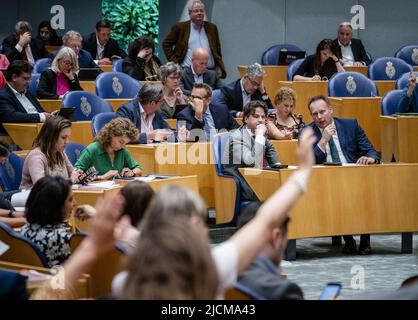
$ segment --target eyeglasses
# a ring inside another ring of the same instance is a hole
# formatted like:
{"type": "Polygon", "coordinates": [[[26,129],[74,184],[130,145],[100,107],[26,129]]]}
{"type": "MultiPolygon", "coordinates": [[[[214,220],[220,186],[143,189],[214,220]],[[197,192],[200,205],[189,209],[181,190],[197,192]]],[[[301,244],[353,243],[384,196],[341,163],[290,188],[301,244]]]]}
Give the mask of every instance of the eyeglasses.
{"type": "Polygon", "coordinates": [[[207,97],[203,97],[191,95],[190,96],[191,99],[196,99],[203,100],[207,97]]]}
{"type": "Polygon", "coordinates": [[[73,64],[71,61],[66,60],[61,60],[61,62],[67,66],[71,66],[72,68],[73,64]]]}
{"type": "Polygon", "coordinates": [[[256,87],[260,87],[261,85],[261,83],[259,83],[249,78],[248,79],[250,82],[252,86],[256,87]]]}
{"type": "Polygon", "coordinates": [[[166,78],[173,80],[178,80],[182,77],[178,76],[169,76],[166,78]]]}

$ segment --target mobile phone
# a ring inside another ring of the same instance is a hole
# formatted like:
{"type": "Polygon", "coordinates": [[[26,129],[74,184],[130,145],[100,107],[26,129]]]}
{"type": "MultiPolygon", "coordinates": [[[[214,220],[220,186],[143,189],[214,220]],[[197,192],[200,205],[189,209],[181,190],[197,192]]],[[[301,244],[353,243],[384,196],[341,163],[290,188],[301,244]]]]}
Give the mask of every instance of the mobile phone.
{"type": "Polygon", "coordinates": [[[284,164],[276,163],[275,164],[271,164],[270,167],[274,169],[283,169],[288,168],[288,165],[284,164]]]}
{"type": "Polygon", "coordinates": [[[340,162],[324,162],[323,165],[326,166],[342,166],[342,163],[340,162]]]}
{"type": "Polygon", "coordinates": [[[331,298],[335,298],[339,296],[342,287],[341,283],[328,283],[324,289],[320,297],[320,300],[330,300],[331,298]]]}

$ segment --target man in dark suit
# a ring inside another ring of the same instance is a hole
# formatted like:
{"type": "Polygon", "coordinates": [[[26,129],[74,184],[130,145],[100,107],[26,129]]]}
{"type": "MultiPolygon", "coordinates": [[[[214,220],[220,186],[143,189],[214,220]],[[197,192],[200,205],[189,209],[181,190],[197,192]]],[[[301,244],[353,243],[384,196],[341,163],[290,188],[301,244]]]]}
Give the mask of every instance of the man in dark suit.
{"type": "MultiPolygon", "coordinates": [[[[375,164],[380,163],[380,157],[371,144],[363,130],[355,119],[341,119],[333,117],[333,110],[327,97],[322,96],[315,96],[309,102],[308,106],[314,122],[310,124],[314,131],[317,140],[314,146],[314,153],[317,165],[326,162],[353,163],[361,165],[375,164]]],[[[358,253],[363,255],[371,253],[370,240],[370,235],[361,235],[360,244],[358,253]]],[[[351,236],[344,236],[345,244],[343,250],[344,253],[352,253],[356,252],[356,244],[354,238],[351,236]]]]}
{"type": "Polygon", "coordinates": [[[186,120],[186,127],[188,131],[199,129],[199,131],[192,132],[191,140],[196,141],[197,136],[199,136],[199,141],[210,140],[210,137],[217,132],[221,130],[228,130],[228,131],[239,128],[239,125],[231,115],[226,107],[221,105],[215,105],[211,103],[212,89],[207,83],[194,83],[189,102],[190,105],[180,112],[177,117],[177,121],[186,120]]]}
{"type": "Polygon", "coordinates": [[[207,69],[209,58],[209,54],[207,50],[203,48],[198,48],[193,50],[192,59],[192,66],[183,68],[182,77],[180,81],[180,86],[184,94],[190,95],[194,83],[205,83],[209,85],[212,89],[217,89],[221,87],[220,81],[215,71],[207,69]]]}
{"type": "Polygon", "coordinates": [[[130,119],[136,126],[140,132],[139,140],[135,143],[145,144],[155,142],[166,141],[172,134],[170,127],[166,121],[163,118],[159,110],[163,101],[163,86],[158,83],[145,83],[141,88],[138,94],[138,98],[130,102],[123,105],[118,109],[117,114],[122,117],[130,119]]]}
{"type": "MultiPolygon", "coordinates": [[[[287,245],[287,228],[289,220],[288,216],[281,226],[275,227],[271,233],[269,241],[253,261],[238,277],[238,283],[243,285],[269,300],[303,300],[303,293],[300,287],[296,284],[291,282],[281,275],[281,261],[287,245]]],[[[257,212],[261,205],[261,202],[251,202],[238,217],[237,230],[239,230],[255,217],[257,212]]]]}
{"type": "MultiPolygon", "coordinates": [[[[97,64],[94,61],[91,55],[88,51],[82,49],[82,42],[83,38],[79,32],[73,30],[69,30],[71,31],[66,32],[62,39],[63,41],[63,46],[69,47],[74,50],[77,55],[79,66],[81,68],[99,68],[97,64]]],[[[52,61],[57,54],[59,50],[49,53],[49,57],[52,61]]]]}
{"type": "MultiPolygon", "coordinates": [[[[27,89],[31,80],[33,67],[28,62],[21,60],[16,60],[9,65],[7,71],[7,84],[0,91],[0,123],[34,123],[43,122],[51,115],[45,112],[37,100],[29,93],[27,89]]],[[[0,128],[0,134],[6,134],[2,125],[0,128]]]]}
{"type": "Polygon", "coordinates": [[[226,70],[222,59],[221,46],[219,38],[218,30],[215,24],[203,20],[205,16],[204,4],[199,0],[194,0],[189,6],[190,21],[181,22],[173,26],[169,34],[167,35],[162,44],[164,52],[168,61],[172,61],[179,64],[183,67],[191,66],[192,53],[195,48],[202,47],[207,49],[209,53],[209,60],[208,69],[214,69],[220,78],[226,78],[226,70]]]}
{"type": "Polygon", "coordinates": [[[127,54],[121,49],[116,41],[110,37],[111,33],[111,26],[109,21],[105,20],[99,20],[96,25],[96,32],[91,33],[87,38],[83,39],[83,46],[84,50],[88,51],[95,60],[98,60],[98,65],[112,65],[112,59],[119,59],[127,57],[127,54]]]}
{"type": "Polygon", "coordinates": [[[339,25],[337,36],[337,39],[334,40],[334,43],[338,50],[338,58],[342,59],[344,66],[357,66],[370,65],[371,61],[366,52],[361,40],[359,39],[352,38],[353,34],[353,30],[351,24],[348,22],[344,22],[339,25]]]}
{"type": "Polygon", "coordinates": [[[250,101],[257,100],[265,102],[269,110],[274,108],[268,96],[263,83],[264,74],[264,70],[260,64],[254,63],[248,67],[246,72],[243,77],[221,88],[221,92],[218,100],[219,104],[226,105],[234,117],[242,117],[245,107],[250,101]]]}
{"type": "Polygon", "coordinates": [[[15,26],[15,32],[3,40],[3,50],[7,57],[10,63],[16,60],[22,60],[27,61],[33,66],[37,60],[46,57],[47,52],[41,40],[32,37],[32,28],[28,21],[19,21],[15,26]]]}
{"type": "Polygon", "coordinates": [[[265,166],[279,163],[278,156],[272,143],[266,137],[267,130],[266,121],[268,110],[266,104],[261,101],[251,101],[244,111],[244,125],[230,135],[229,147],[225,148],[225,152],[223,155],[223,166],[224,172],[236,177],[239,181],[241,188],[241,192],[240,196],[242,201],[253,201],[258,199],[255,194],[237,168],[246,167],[264,168],[265,166]]]}

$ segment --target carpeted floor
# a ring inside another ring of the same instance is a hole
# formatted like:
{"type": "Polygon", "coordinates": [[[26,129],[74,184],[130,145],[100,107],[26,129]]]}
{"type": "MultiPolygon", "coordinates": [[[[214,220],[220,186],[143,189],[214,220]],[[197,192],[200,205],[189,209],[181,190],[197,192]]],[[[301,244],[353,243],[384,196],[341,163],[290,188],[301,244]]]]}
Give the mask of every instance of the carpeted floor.
{"type": "MultiPolygon", "coordinates": [[[[405,279],[418,273],[418,234],[414,234],[414,254],[401,254],[401,235],[397,234],[371,235],[372,256],[346,255],[341,253],[342,247],[331,247],[331,237],[324,238],[302,239],[297,241],[297,259],[283,265],[283,270],[287,275],[288,279],[298,284],[302,289],[306,299],[313,300],[318,299],[325,285],[329,282],[338,282],[342,284],[341,298],[348,298],[359,293],[383,290],[396,290],[405,279]]],[[[210,229],[209,233],[212,241],[216,243],[222,242],[230,237],[234,230],[233,228],[223,228],[221,229],[210,229]]],[[[355,237],[358,244],[360,237],[355,237]]]]}

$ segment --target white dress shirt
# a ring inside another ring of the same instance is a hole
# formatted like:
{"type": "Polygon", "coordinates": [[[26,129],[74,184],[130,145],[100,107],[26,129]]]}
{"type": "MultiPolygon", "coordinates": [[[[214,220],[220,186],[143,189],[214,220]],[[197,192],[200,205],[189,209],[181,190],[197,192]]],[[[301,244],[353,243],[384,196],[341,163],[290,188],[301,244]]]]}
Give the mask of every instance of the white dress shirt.
{"type": "MultiPolygon", "coordinates": [[[[332,137],[336,146],[340,159],[342,164],[347,164],[348,162],[345,157],[342,151],[341,145],[340,144],[338,135],[337,131],[337,129],[335,133],[332,137]]],[[[326,150],[323,150],[318,144],[318,146],[322,151],[326,153],[327,156],[326,161],[329,162],[333,162],[332,160],[330,148],[328,142],[326,145],[326,150]]],[[[325,129],[320,128],[319,129],[322,135],[324,130],[325,129]]],[[[331,123],[335,125],[334,121],[331,123]]]]}
{"type": "Polygon", "coordinates": [[[207,35],[205,31],[204,24],[198,31],[196,25],[191,22],[190,31],[190,36],[189,36],[187,52],[185,57],[181,64],[183,67],[192,66],[192,54],[194,49],[199,48],[206,48],[209,54],[208,69],[214,69],[215,65],[213,56],[210,48],[209,41],[207,35]]]}
{"type": "Polygon", "coordinates": [[[346,66],[353,66],[353,65],[355,61],[353,53],[351,46],[351,40],[347,46],[345,46],[340,42],[338,40],[339,45],[341,49],[343,65],[346,66]]]}
{"type": "Polygon", "coordinates": [[[20,93],[13,88],[13,87],[8,84],[9,87],[12,91],[18,100],[24,108],[28,114],[38,114],[40,118],[40,122],[45,122],[46,118],[46,117],[43,113],[39,113],[35,106],[32,103],[27,97],[25,94],[26,94],[26,91],[22,93],[20,93]]]}

